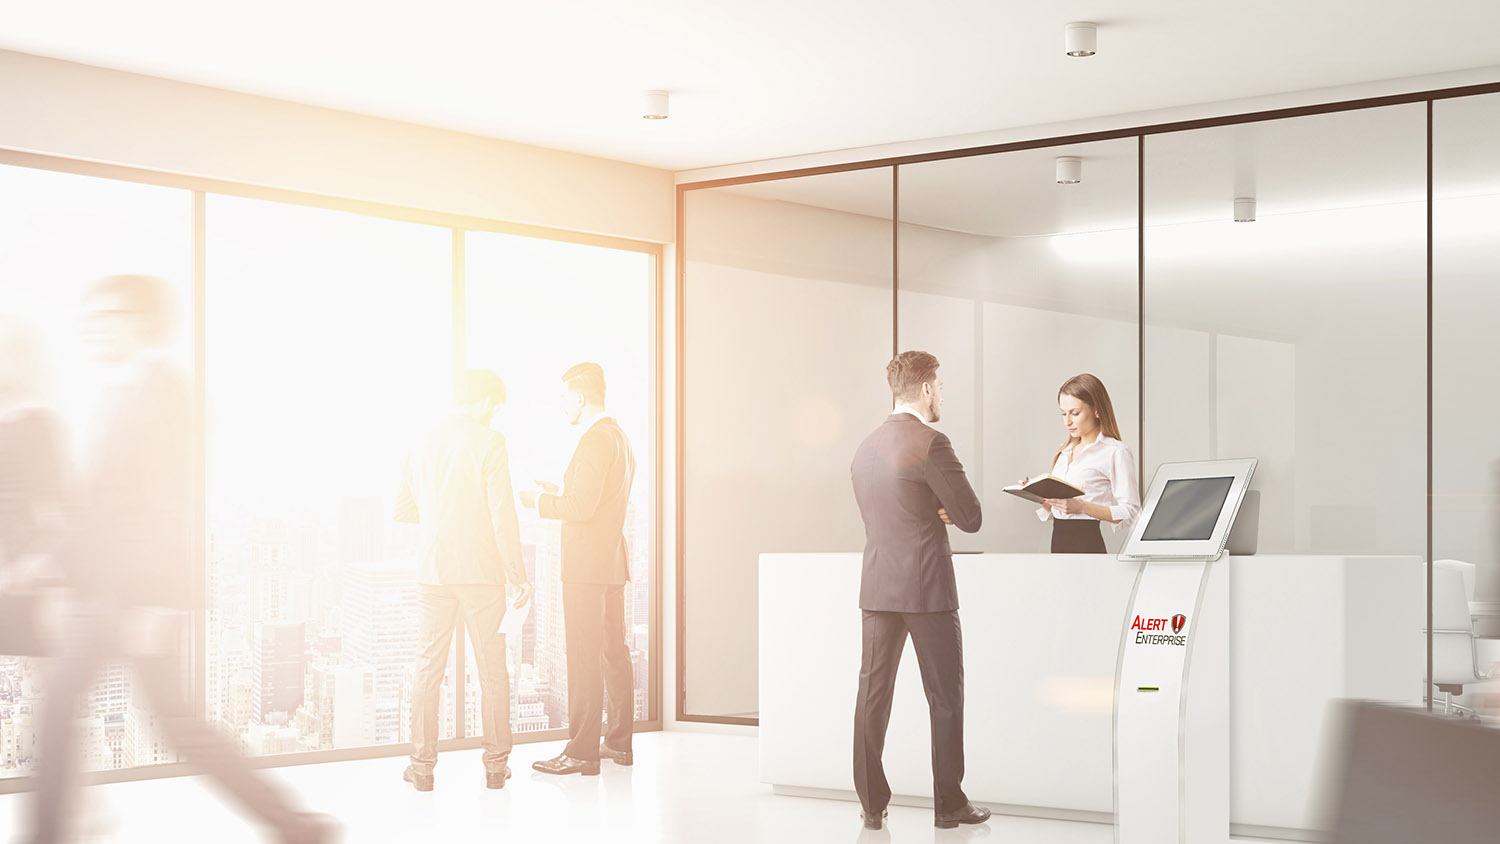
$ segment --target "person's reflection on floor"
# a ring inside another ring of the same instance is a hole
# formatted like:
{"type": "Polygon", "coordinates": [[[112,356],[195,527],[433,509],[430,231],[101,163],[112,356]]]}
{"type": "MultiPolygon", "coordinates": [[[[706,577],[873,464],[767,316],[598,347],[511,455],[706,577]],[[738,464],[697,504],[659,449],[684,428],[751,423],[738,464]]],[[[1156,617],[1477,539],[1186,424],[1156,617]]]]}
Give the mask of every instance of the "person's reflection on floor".
{"type": "Polygon", "coordinates": [[[190,612],[203,610],[202,593],[193,587],[193,415],[190,383],[167,356],[177,308],[168,282],[152,276],[118,275],[98,280],[85,297],[85,341],[93,358],[107,370],[110,384],[81,478],[77,508],[60,555],[66,577],[77,594],[47,679],[29,842],[44,844],[70,839],[67,824],[78,802],[76,733],[72,719],[78,701],[102,663],[124,657],[135,668],[136,691],[145,693],[170,744],[289,844],[319,844],[333,839],[335,826],[325,818],[296,810],[286,794],[240,756],[233,741],[197,719],[185,694],[190,612]]]}

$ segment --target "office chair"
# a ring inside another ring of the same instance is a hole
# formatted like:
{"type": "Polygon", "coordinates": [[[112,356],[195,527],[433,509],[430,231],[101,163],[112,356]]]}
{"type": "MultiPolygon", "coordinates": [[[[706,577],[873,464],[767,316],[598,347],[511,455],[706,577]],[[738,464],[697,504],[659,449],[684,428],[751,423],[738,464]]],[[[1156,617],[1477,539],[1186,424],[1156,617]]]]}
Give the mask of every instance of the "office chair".
{"type": "MultiPolygon", "coordinates": [[[[1470,607],[1470,600],[1475,568],[1473,564],[1455,560],[1439,560],[1434,563],[1432,594],[1432,642],[1433,658],[1432,681],[1437,690],[1445,694],[1444,713],[1451,715],[1456,711],[1477,718],[1473,709],[1452,703],[1452,696],[1463,694],[1464,686],[1489,680],[1488,673],[1480,670],[1470,607]]],[[[1429,700],[1431,689],[1424,696],[1424,702],[1429,700]]]]}

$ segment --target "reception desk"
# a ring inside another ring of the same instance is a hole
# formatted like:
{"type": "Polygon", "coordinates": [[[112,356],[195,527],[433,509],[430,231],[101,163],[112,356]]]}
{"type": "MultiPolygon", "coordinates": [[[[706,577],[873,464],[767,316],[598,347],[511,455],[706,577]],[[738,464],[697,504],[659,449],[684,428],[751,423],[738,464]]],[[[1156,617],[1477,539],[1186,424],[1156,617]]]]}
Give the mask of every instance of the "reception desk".
{"type": "MultiPolygon", "coordinates": [[[[972,800],[1009,813],[1109,822],[1113,813],[1112,714],[1120,634],[1138,566],[1100,555],[955,555],[965,648],[967,791],[972,800]]],[[[1330,730],[1331,702],[1345,697],[1415,703],[1422,693],[1424,604],[1421,561],[1419,557],[1256,556],[1229,560],[1230,612],[1231,825],[1237,833],[1290,834],[1319,827],[1320,768],[1330,730]]],[[[762,554],[759,585],[761,779],[780,793],[854,799],[851,768],[853,712],[860,660],[859,553],[762,554]]],[[[929,722],[914,655],[909,642],[898,679],[884,762],[896,803],[931,805],[929,722]]]]}

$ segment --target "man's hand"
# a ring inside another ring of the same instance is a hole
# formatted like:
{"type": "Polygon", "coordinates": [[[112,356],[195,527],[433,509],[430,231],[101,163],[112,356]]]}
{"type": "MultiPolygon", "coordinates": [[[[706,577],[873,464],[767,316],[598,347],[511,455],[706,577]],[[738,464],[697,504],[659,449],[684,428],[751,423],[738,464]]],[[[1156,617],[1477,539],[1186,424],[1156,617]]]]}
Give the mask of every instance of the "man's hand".
{"type": "Polygon", "coordinates": [[[516,586],[516,596],[513,602],[513,608],[518,609],[523,607],[530,601],[532,593],[532,586],[530,582],[526,582],[516,586]]]}
{"type": "Polygon", "coordinates": [[[947,525],[953,525],[953,524],[945,508],[939,508],[938,513],[939,518],[947,525]]]}
{"type": "Polygon", "coordinates": [[[544,493],[555,495],[559,493],[560,488],[557,484],[544,480],[534,480],[534,482],[544,493]]]}
{"type": "Polygon", "coordinates": [[[519,491],[519,497],[523,507],[529,509],[535,509],[537,506],[537,501],[539,494],[539,490],[535,489],[523,489],[519,491]]]}

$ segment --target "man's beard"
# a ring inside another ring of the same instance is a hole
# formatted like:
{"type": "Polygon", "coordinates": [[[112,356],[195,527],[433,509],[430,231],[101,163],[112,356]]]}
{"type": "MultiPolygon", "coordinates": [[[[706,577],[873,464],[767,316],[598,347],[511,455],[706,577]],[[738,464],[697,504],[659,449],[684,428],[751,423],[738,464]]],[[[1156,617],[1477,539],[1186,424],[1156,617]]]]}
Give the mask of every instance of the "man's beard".
{"type": "Polygon", "coordinates": [[[928,409],[928,415],[929,417],[927,421],[930,423],[935,423],[940,420],[940,412],[938,407],[933,406],[928,409]]]}

